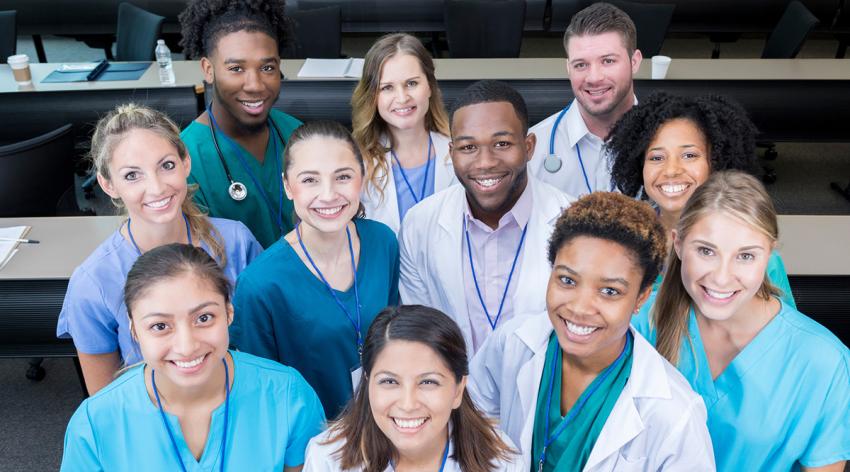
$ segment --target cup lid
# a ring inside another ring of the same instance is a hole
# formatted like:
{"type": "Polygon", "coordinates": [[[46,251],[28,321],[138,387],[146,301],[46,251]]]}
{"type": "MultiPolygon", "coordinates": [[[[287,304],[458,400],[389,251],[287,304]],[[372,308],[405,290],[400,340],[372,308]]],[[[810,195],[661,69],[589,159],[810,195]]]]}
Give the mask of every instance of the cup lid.
{"type": "Polygon", "coordinates": [[[28,55],[24,54],[16,54],[18,55],[13,55],[8,57],[6,62],[10,64],[15,63],[21,63],[30,61],[28,55]]]}

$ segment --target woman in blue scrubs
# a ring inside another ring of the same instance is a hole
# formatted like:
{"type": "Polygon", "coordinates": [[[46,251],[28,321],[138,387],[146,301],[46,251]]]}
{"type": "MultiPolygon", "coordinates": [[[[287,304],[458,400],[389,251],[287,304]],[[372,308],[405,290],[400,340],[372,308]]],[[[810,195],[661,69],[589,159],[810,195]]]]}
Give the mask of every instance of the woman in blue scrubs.
{"type": "Polygon", "coordinates": [[[143,253],[158,246],[175,242],[188,243],[206,249],[221,265],[231,282],[263,250],[251,233],[241,222],[217,218],[208,218],[192,201],[193,190],[186,182],[193,163],[179,135],[179,129],[164,113],[142,106],[130,104],[117,107],[98,122],[92,141],[91,154],[94,169],[100,186],[115,204],[126,211],[127,220],[82,263],[72,274],[57,325],[57,337],[72,337],[79,357],[88,392],[92,394],[110,382],[121,365],[135,364],[141,360],[141,354],[130,334],[128,318],[122,297],[124,280],[134,261],[143,253]]]}
{"type": "MultiPolygon", "coordinates": [[[[656,206],[660,220],[669,235],[676,224],[685,204],[696,188],[714,172],[724,170],[741,170],[755,175],[759,172],[755,150],[756,128],[747,116],[746,111],[736,103],[721,96],[710,95],[695,98],[656,93],[629,111],[615,125],[606,144],[612,158],[612,182],[617,189],[628,196],[651,200],[656,206]]],[[[782,258],[775,252],[770,255],[768,270],[772,282],[782,293],[783,299],[793,307],[795,303],[782,258]]],[[[661,281],[660,275],[653,289],[657,289],[661,281]]]]}
{"type": "Polygon", "coordinates": [[[361,218],[360,194],[364,177],[364,169],[359,149],[345,128],[334,122],[314,122],[303,125],[294,131],[285,151],[284,184],[288,196],[293,202],[300,222],[295,229],[265,251],[238,279],[233,302],[239,314],[231,328],[233,343],[240,350],[278,361],[298,369],[317,392],[329,418],[334,417],[351,398],[360,365],[359,354],[364,337],[374,317],[385,307],[398,303],[399,253],[397,239],[390,229],[382,223],[361,218]]]}
{"type": "Polygon", "coordinates": [[[690,198],[673,233],[675,245],[668,259],[667,273],[656,296],[651,312],[645,308],[635,320],[635,328],[654,343],[659,352],[680,370],[705,401],[719,471],[792,470],[844,471],[845,460],[850,459],[850,351],[829,331],[785,302],[766,274],[768,260],[778,238],[777,218],[771,199],[758,180],[742,172],[727,171],[713,174],[690,198]]]}
{"type": "Polygon", "coordinates": [[[130,470],[170,471],[278,470],[299,471],[304,461],[304,452],[309,439],[320,431],[324,419],[320,402],[312,389],[297,371],[274,362],[243,353],[228,351],[228,326],[234,317],[230,297],[230,282],[216,262],[202,249],[184,244],[169,244],[147,252],[136,261],[127,276],[124,295],[133,334],[141,348],[143,363],[128,369],[119,378],[82,403],[70,420],[65,438],[61,471],[130,470]]]}

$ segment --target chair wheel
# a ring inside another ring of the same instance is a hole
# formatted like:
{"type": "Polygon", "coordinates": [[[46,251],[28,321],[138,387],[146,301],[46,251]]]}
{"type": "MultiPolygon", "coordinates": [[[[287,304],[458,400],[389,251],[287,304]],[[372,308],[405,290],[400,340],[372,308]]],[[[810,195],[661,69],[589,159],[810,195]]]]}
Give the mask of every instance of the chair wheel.
{"type": "Polygon", "coordinates": [[[33,381],[37,382],[43,380],[46,374],[45,370],[42,366],[38,365],[31,365],[26,372],[26,378],[33,381]]]}
{"type": "Polygon", "coordinates": [[[777,175],[775,170],[771,169],[765,169],[764,175],[762,177],[762,181],[766,184],[772,184],[776,182],[777,180],[777,175]]]}
{"type": "Polygon", "coordinates": [[[778,158],[778,154],[777,150],[773,147],[766,149],[764,155],[764,159],[770,161],[775,160],[778,158]]]}

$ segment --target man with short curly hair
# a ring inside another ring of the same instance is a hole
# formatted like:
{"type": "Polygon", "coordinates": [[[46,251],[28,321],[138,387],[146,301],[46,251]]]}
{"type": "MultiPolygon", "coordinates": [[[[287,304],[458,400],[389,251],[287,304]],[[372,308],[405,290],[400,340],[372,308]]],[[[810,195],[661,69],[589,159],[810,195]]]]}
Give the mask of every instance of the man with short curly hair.
{"type": "Polygon", "coordinates": [[[212,99],[206,110],[182,132],[181,137],[186,144],[193,161],[189,181],[200,186],[194,197],[213,216],[239,220],[246,224],[263,246],[267,247],[292,229],[292,202],[285,196],[281,179],[283,150],[291,132],[301,124],[299,120],[272,108],[279,95],[281,86],[280,53],[290,38],[283,0],[192,0],[180,17],[183,38],[181,43],[188,58],[200,58],[205,82],[212,84],[212,99]]]}

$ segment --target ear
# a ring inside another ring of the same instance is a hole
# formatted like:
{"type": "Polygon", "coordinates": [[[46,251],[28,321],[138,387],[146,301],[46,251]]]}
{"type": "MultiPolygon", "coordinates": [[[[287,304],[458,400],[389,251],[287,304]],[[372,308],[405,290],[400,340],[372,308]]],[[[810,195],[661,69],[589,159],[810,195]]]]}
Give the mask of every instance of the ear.
{"type": "Polygon", "coordinates": [[[682,242],[680,239],[678,231],[674,228],[671,233],[672,243],[673,241],[673,247],[676,253],[681,261],[681,248],[682,242]]]}
{"type": "Polygon", "coordinates": [[[639,71],[643,56],[639,49],[635,49],[635,50],[631,58],[632,72],[633,75],[636,75],[639,71]]]}
{"type": "Polygon", "coordinates": [[[529,132],[526,137],[524,142],[526,149],[526,163],[532,159],[536,145],[536,136],[533,132],[529,132]]]}
{"type": "Polygon", "coordinates": [[[204,57],[200,59],[200,63],[204,77],[204,81],[209,84],[214,84],[214,73],[212,61],[208,57],[204,57]]]}
{"type": "Polygon", "coordinates": [[[452,409],[456,409],[460,407],[467,384],[468,376],[463,376],[458,384],[457,391],[452,403],[452,409]]]}
{"type": "Polygon", "coordinates": [[[643,305],[649,298],[652,292],[652,285],[647,286],[640,294],[637,299],[634,314],[638,313],[643,305]]]}
{"type": "Polygon", "coordinates": [[[129,324],[129,329],[131,337],[131,338],[134,342],[138,343],[138,337],[136,333],[135,326],[132,319],[130,319],[129,324]]]}
{"type": "Polygon", "coordinates": [[[111,180],[106,178],[99,173],[96,173],[96,176],[98,183],[104,192],[109,196],[114,199],[120,199],[120,198],[111,180]]]}
{"type": "Polygon", "coordinates": [[[192,161],[191,154],[190,154],[187,149],[186,157],[183,159],[183,163],[185,167],[187,178],[191,171],[192,165],[192,161]]]}
{"type": "Polygon", "coordinates": [[[232,304],[228,302],[227,305],[226,309],[227,315],[227,323],[229,327],[232,323],[234,318],[234,308],[232,304]]]}
{"type": "Polygon", "coordinates": [[[570,74],[569,58],[567,56],[567,60],[566,58],[565,63],[566,77],[569,78],[570,74]]]}
{"type": "MultiPolygon", "coordinates": [[[[286,197],[290,200],[293,200],[292,195],[291,189],[287,179],[286,178],[282,172],[281,176],[283,184],[286,197]]],[[[363,180],[365,184],[365,179],[363,179],[363,180]]]]}

